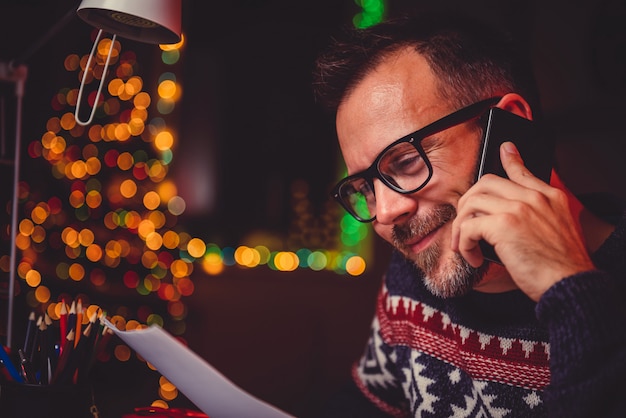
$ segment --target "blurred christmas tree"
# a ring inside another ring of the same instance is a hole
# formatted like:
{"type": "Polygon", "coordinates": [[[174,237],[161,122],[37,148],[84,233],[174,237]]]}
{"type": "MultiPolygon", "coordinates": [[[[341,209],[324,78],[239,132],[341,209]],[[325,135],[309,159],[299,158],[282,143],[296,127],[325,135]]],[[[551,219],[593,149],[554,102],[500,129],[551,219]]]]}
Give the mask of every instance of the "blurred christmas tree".
{"type": "MultiPolygon", "coordinates": [[[[112,315],[118,313],[149,324],[158,323],[177,336],[184,332],[185,306],[181,298],[194,292],[189,276],[193,268],[191,237],[177,228],[177,218],[185,210],[185,203],[177,194],[176,185],[168,177],[168,167],[172,160],[176,137],[167,120],[180,96],[180,87],[173,72],[162,74],[156,85],[146,87],[137,53],[131,50],[123,52],[120,42],[103,39],[98,41],[91,64],[87,69],[89,55],[70,54],[63,60],[70,87],[61,87],[51,100],[54,115],[48,119],[41,137],[28,143],[29,169],[22,177],[19,190],[21,212],[16,242],[20,253],[18,257],[18,287],[30,308],[45,310],[58,318],[58,301],[76,299],[106,305],[112,315]],[[86,120],[83,114],[94,111],[93,121],[86,125],[77,122],[74,111],[77,107],[82,110],[79,119],[86,120]],[[84,93],[79,104],[79,86],[84,74],[84,93]],[[102,93],[96,104],[99,83],[103,83],[102,93]],[[104,65],[110,52],[109,66],[104,65]]],[[[162,66],[177,64],[180,52],[182,44],[162,47],[162,66]]]]}

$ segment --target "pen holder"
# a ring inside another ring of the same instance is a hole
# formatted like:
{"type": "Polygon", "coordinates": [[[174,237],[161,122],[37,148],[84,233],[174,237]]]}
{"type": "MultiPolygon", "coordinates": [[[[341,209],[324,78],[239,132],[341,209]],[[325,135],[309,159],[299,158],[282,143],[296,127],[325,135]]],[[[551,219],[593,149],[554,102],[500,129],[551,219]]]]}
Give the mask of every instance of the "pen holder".
{"type": "Polygon", "coordinates": [[[81,385],[41,385],[9,382],[0,384],[0,417],[23,418],[93,418],[94,416],[90,411],[92,402],[89,387],[81,385]]]}

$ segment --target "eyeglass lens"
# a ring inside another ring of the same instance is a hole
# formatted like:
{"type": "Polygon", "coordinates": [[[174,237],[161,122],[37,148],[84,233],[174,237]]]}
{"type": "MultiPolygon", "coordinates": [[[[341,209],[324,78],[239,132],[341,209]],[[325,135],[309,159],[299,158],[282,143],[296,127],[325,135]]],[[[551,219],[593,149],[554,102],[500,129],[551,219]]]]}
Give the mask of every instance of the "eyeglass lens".
{"type": "MultiPolygon", "coordinates": [[[[390,148],[380,157],[377,167],[381,180],[389,187],[400,192],[410,192],[420,188],[428,181],[430,174],[430,169],[421,155],[413,144],[408,142],[401,142],[390,148]]],[[[370,220],[375,217],[376,201],[371,178],[357,177],[344,183],[338,191],[340,199],[347,205],[349,210],[363,220],[370,220]]]]}

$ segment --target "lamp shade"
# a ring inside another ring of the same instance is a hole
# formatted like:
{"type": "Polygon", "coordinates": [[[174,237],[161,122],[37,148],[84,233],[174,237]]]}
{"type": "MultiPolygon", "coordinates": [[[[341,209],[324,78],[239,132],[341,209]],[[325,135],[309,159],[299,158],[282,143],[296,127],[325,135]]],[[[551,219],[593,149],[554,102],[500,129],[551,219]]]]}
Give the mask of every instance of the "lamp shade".
{"type": "Polygon", "coordinates": [[[181,0],[82,0],[77,10],[78,16],[94,27],[125,38],[147,43],[160,44],[170,44],[179,42],[181,38],[181,0]]]}

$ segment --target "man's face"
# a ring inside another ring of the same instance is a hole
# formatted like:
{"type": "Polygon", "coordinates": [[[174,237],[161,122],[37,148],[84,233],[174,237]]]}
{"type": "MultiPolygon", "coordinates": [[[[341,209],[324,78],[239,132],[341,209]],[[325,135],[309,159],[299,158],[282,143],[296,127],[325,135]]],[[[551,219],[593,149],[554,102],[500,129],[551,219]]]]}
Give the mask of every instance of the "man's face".
{"type": "MultiPolygon", "coordinates": [[[[464,123],[422,140],[422,145],[433,167],[433,176],[424,188],[413,194],[406,195],[395,192],[375,178],[374,191],[376,199],[376,219],[372,226],[380,236],[392,244],[425,273],[426,284],[434,294],[444,297],[456,296],[465,293],[475,285],[481,274],[473,269],[456,253],[451,250],[451,222],[456,215],[456,207],[459,199],[473,183],[479,146],[479,134],[472,124],[464,123]]],[[[430,123],[456,110],[438,95],[437,82],[425,59],[413,50],[405,49],[391,56],[367,75],[347,97],[338,109],[336,123],[339,142],[349,175],[366,169],[383,149],[393,141],[430,123]]]]}

